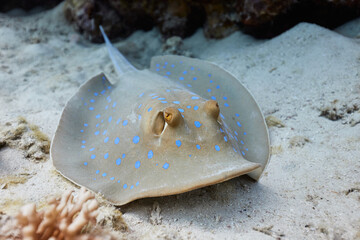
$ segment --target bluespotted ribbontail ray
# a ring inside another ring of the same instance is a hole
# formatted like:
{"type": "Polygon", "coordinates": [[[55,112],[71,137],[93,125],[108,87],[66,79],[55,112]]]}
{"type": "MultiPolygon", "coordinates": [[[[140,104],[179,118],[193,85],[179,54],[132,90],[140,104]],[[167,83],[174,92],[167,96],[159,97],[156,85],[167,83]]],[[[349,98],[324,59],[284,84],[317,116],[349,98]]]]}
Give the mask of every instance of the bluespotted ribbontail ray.
{"type": "Polygon", "coordinates": [[[209,62],[180,56],[164,56],[152,58],[150,69],[140,71],[131,66],[121,54],[113,47],[104,35],[110,55],[119,76],[118,82],[111,84],[103,73],[87,81],[69,101],[64,109],[51,146],[51,155],[54,165],[61,174],[75,183],[102,194],[108,200],[116,205],[122,205],[139,198],[162,196],[180,193],[221,182],[245,174],[258,180],[269,159],[269,137],[264,118],[257,104],[251,95],[237,79],[221,68],[209,62]]]}

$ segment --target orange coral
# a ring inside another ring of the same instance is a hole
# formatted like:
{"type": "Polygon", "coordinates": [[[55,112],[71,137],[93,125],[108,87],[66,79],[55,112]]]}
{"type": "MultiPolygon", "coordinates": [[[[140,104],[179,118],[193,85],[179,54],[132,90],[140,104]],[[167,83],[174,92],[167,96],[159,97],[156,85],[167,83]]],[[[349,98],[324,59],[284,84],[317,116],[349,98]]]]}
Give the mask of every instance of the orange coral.
{"type": "Polygon", "coordinates": [[[82,230],[90,223],[96,224],[96,218],[98,214],[98,203],[95,199],[94,194],[91,193],[82,188],[76,200],[72,194],[73,191],[68,191],[64,193],[60,199],[52,198],[49,202],[49,207],[42,211],[37,211],[35,204],[29,204],[22,207],[16,217],[13,221],[8,221],[7,226],[2,230],[8,233],[21,230],[19,236],[12,236],[17,239],[21,238],[25,240],[43,240],[48,239],[52,240],[103,239],[113,239],[110,235],[99,232],[90,234],[83,234],[82,230]]]}

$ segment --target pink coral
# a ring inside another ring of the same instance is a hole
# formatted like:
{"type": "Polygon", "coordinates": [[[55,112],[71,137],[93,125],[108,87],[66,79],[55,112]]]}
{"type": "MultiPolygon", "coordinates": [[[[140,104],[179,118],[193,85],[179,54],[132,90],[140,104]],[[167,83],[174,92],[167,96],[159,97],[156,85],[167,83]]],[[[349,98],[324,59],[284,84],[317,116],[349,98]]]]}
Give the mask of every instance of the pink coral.
{"type": "MultiPolygon", "coordinates": [[[[82,231],[89,223],[96,224],[96,218],[98,214],[98,203],[95,199],[94,194],[91,193],[82,188],[76,200],[72,194],[73,191],[66,191],[59,200],[52,198],[49,202],[49,207],[42,211],[37,211],[35,204],[29,204],[22,207],[16,217],[13,221],[8,221],[7,225],[5,229],[7,233],[14,232],[14,230],[20,230],[21,238],[25,240],[42,240],[48,239],[52,240],[101,239],[112,239],[112,237],[106,234],[99,232],[97,233],[83,234],[82,231]]],[[[12,233],[13,239],[19,239],[19,235],[15,237],[12,233]]]]}

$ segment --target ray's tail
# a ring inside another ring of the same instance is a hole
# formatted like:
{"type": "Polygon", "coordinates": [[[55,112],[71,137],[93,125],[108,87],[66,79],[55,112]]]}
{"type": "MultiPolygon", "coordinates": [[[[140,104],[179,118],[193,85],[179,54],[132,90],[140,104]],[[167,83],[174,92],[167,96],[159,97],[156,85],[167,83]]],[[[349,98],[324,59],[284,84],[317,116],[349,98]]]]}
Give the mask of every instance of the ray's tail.
{"type": "Polygon", "coordinates": [[[119,76],[121,76],[125,74],[130,72],[134,72],[139,71],[131,64],[130,64],[128,60],[120,53],[118,49],[113,46],[105,33],[103,28],[101,27],[103,26],[99,26],[102,34],[105,41],[108,52],[110,57],[119,76]]]}

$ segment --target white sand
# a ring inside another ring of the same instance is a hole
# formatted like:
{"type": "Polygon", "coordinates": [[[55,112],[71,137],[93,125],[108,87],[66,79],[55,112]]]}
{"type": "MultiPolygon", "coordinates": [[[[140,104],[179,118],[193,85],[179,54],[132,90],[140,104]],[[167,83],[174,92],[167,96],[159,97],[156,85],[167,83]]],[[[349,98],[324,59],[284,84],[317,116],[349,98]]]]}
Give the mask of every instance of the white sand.
{"type": "MultiPolygon", "coordinates": [[[[275,238],[294,239],[360,239],[360,124],[359,109],[352,113],[352,104],[360,105],[360,41],[314,25],[304,23],[271,40],[257,40],[238,32],[223,40],[206,40],[200,31],[184,42],[184,46],[197,57],[215,62],[236,76],[253,94],[266,116],[272,115],[278,118],[285,124],[284,128],[271,127],[270,131],[273,154],[269,165],[259,183],[255,183],[247,177],[240,177],[224,183],[175,196],[139,200],[120,208],[130,229],[125,235],[130,238],[141,239],[271,239],[275,238]],[[319,115],[326,105],[335,108],[335,113],[344,116],[339,121],[332,121],[319,115]],[[152,208],[159,203],[160,212],[152,208]],[[335,99],[337,104],[330,105],[335,99]]],[[[27,17],[11,17],[0,14],[0,124],[15,123],[18,116],[23,116],[31,123],[38,125],[42,131],[52,138],[65,103],[77,90],[79,86],[93,76],[103,71],[113,80],[116,76],[104,46],[87,42],[70,27],[62,15],[61,5],[52,10],[27,17]]],[[[34,163],[24,157],[23,151],[6,147],[0,150],[0,179],[22,173],[30,173],[31,178],[23,184],[10,185],[0,191],[0,210],[12,215],[23,203],[35,202],[41,205],[49,195],[59,196],[65,189],[77,189],[56,173],[50,160],[40,163],[34,163]]],[[[157,31],[138,32],[125,41],[116,45],[127,50],[131,59],[141,65],[150,59],[151,55],[160,52],[161,38],[157,31]]],[[[336,30],[350,37],[359,36],[360,30],[352,23],[336,30]]]]}

